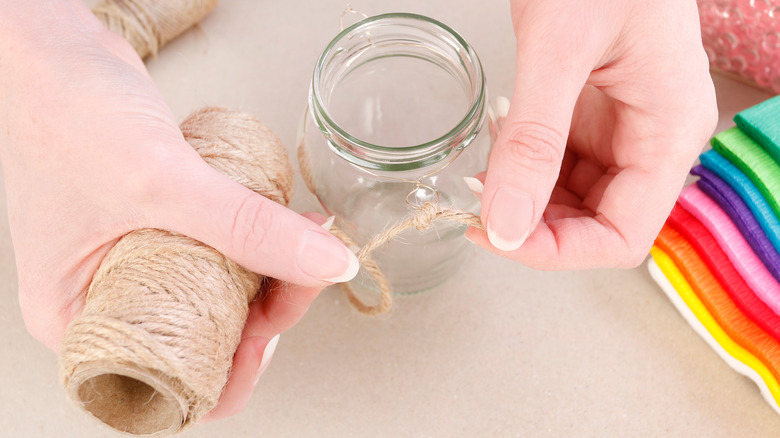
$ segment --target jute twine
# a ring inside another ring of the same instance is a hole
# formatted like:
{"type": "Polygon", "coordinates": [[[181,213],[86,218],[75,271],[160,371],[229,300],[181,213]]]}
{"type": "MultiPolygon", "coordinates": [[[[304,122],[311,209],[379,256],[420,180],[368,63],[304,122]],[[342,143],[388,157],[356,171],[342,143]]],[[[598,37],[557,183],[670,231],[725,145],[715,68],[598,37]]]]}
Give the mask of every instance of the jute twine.
{"type": "MultiPolygon", "coordinates": [[[[341,285],[350,303],[360,312],[367,315],[377,315],[387,312],[392,307],[393,297],[391,285],[371,255],[375,250],[392,241],[404,231],[411,228],[421,231],[425,231],[438,221],[447,221],[454,222],[483,229],[479,216],[467,211],[440,206],[439,202],[427,202],[421,205],[413,205],[413,210],[410,215],[375,236],[356,252],[356,256],[361,265],[361,269],[373,279],[379,291],[379,302],[375,304],[367,304],[359,298],[349,283],[342,283],[341,285]]],[[[312,194],[317,195],[316,186],[306,148],[302,140],[297,149],[297,155],[300,171],[305,184],[312,194]]],[[[333,225],[329,231],[350,247],[357,247],[355,241],[344,231],[333,225]]],[[[342,220],[337,216],[335,223],[342,220]]]]}
{"type": "MultiPolygon", "coordinates": [[[[226,381],[248,312],[248,304],[256,297],[262,278],[228,259],[213,248],[187,237],[160,230],[144,229],[125,235],[103,260],[88,290],[84,313],[71,323],[61,345],[60,358],[61,377],[68,394],[78,405],[105,423],[120,431],[138,435],[163,435],[177,432],[194,423],[215,406],[226,381]]],[[[294,176],[284,148],[276,136],[252,116],[217,108],[204,108],[191,116],[180,125],[186,139],[207,162],[232,179],[281,204],[286,204],[289,199],[294,176]]]]}
{"type": "Polygon", "coordinates": [[[108,29],[121,35],[129,41],[141,58],[156,54],[161,47],[204,18],[217,4],[219,0],[104,0],[93,9],[93,13],[99,18],[108,29]]]}

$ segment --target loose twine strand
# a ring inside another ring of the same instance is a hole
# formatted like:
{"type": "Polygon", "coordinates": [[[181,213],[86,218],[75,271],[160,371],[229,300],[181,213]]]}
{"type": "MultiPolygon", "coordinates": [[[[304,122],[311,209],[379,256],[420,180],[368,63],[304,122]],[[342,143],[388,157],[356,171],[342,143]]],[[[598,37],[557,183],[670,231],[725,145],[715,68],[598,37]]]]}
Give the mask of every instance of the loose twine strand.
{"type": "MultiPolygon", "coordinates": [[[[360,312],[367,315],[378,315],[386,312],[392,307],[393,299],[392,288],[384,274],[371,256],[375,250],[392,241],[405,230],[413,228],[419,231],[425,231],[438,221],[448,221],[483,229],[479,216],[467,211],[443,207],[437,202],[427,202],[420,205],[411,205],[415,212],[371,238],[367,243],[356,252],[356,256],[361,265],[362,270],[368,274],[374,281],[380,293],[379,301],[376,305],[367,304],[358,297],[353,288],[348,282],[340,284],[351,304],[360,312]]],[[[302,178],[309,191],[316,196],[317,192],[312,169],[303,139],[298,146],[297,153],[298,162],[302,178]]],[[[330,229],[331,233],[350,247],[357,247],[355,241],[344,231],[333,225],[330,229]]]]}

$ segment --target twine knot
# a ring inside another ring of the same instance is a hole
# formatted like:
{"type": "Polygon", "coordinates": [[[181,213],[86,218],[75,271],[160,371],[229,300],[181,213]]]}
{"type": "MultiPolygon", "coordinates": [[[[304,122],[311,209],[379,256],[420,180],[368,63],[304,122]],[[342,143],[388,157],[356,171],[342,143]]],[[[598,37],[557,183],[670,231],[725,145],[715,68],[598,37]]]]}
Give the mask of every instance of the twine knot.
{"type": "Polygon", "coordinates": [[[437,203],[427,202],[421,206],[416,206],[412,207],[416,210],[416,214],[413,215],[411,225],[419,231],[426,231],[436,219],[440,216],[441,211],[437,203]]]}
{"type": "MultiPolygon", "coordinates": [[[[357,297],[350,283],[342,283],[341,285],[349,301],[359,312],[369,315],[377,315],[387,312],[392,306],[392,293],[390,284],[381,270],[371,256],[373,251],[395,239],[400,233],[407,229],[413,228],[421,232],[430,228],[436,221],[443,220],[454,222],[483,229],[479,216],[467,211],[442,207],[438,202],[428,202],[421,205],[412,205],[414,213],[375,236],[361,248],[357,251],[356,256],[361,264],[362,270],[372,278],[380,292],[379,303],[375,305],[368,305],[357,297]]],[[[307,187],[313,195],[317,193],[310,162],[304,143],[298,144],[297,155],[301,175],[307,187]]],[[[330,232],[341,240],[349,247],[358,247],[352,238],[336,226],[331,226],[330,232]]]]}

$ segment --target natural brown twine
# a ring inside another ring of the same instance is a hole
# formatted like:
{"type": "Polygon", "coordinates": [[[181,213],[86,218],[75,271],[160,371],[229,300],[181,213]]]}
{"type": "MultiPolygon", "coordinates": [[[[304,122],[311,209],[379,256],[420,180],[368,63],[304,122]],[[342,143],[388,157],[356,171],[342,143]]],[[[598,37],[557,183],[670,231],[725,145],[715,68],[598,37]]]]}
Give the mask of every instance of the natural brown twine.
{"type": "MultiPolygon", "coordinates": [[[[255,297],[263,279],[207,246],[187,237],[160,230],[138,230],[123,237],[103,260],[88,290],[84,312],[69,325],[60,349],[60,373],[68,395],[82,408],[111,427],[129,434],[161,436],[176,433],[191,425],[216,405],[227,378],[248,311],[248,305],[255,297]]],[[[278,139],[252,116],[210,107],[191,116],[180,126],[187,140],[211,166],[260,194],[286,205],[289,200],[293,175],[284,149],[278,139]]],[[[217,0],[105,0],[92,10],[109,29],[125,37],[142,57],[156,54],[160,47],[197,22],[216,5],[217,0]]],[[[409,227],[424,230],[440,219],[481,227],[478,217],[468,212],[443,208],[436,204],[425,204],[414,214],[375,237],[356,254],[364,270],[373,277],[381,291],[380,304],[373,306],[362,303],[347,283],[342,284],[350,301],[361,312],[375,315],[386,311],[393,305],[390,286],[370,254],[409,227]]],[[[302,160],[301,169],[308,188],[315,194],[308,161],[302,160]]],[[[355,245],[348,235],[335,228],[331,231],[349,245],[355,245]]],[[[299,159],[306,154],[299,148],[299,159]]]]}
{"type": "Polygon", "coordinates": [[[108,29],[121,35],[132,45],[142,59],[150,55],[155,56],[161,47],[204,18],[217,4],[219,0],[104,0],[93,9],[93,13],[99,18],[108,29]]]}
{"type": "MultiPolygon", "coordinates": [[[[227,378],[248,312],[248,303],[254,299],[263,279],[231,261],[212,248],[187,237],[160,230],[146,229],[133,232],[121,238],[102,262],[88,290],[83,314],[69,325],[60,349],[60,370],[63,383],[70,398],[89,413],[115,429],[131,434],[159,436],[177,432],[194,423],[216,405],[227,378]]],[[[190,116],[181,126],[185,138],[209,164],[235,181],[285,206],[291,195],[293,175],[285,150],[278,138],[253,116],[217,108],[206,108],[190,116]]],[[[217,0],[104,0],[93,11],[106,27],[126,38],[142,58],[156,53],[160,47],[199,21],[217,4],[217,0]]]]}
{"type": "MultiPolygon", "coordinates": [[[[349,301],[359,312],[369,315],[377,315],[387,312],[392,306],[393,299],[391,286],[383,273],[371,256],[375,250],[392,241],[405,230],[412,228],[422,231],[426,230],[434,223],[438,221],[449,221],[484,229],[479,216],[467,211],[443,207],[437,202],[428,202],[421,205],[413,205],[414,212],[402,220],[386,229],[368,241],[356,254],[362,270],[372,277],[380,293],[379,302],[374,305],[367,304],[358,298],[352,286],[347,282],[341,284],[344,291],[349,301]]],[[[316,186],[314,182],[310,161],[302,139],[297,149],[297,155],[300,171],[305,184],[311,193],[317,195],[316,186]]],[[[352,248],[358,246],[349,235],[335,225],[330,228],[330,232],[352,248]]]]}
{"type": "MultiPolygon", "coordinates": [[[[256,297],[262,278],[240,266],[209,246],[184,236],[160,230],[146,229],[132,232],[121,239],[103,260],[89,288],[84,313],[70,324],[61,345],[60,356],[61,377],[70,397],[91,414],[117,430],[138,435],[164,435],[177,432],[194,423],[216,405],[227,378],[248,312],[248,304],[256,297]]],[[[204,108],[191,116],[180,125],[185,138],[207,162],[232,179],[281,204],[286,204],[291,194],[293,175],[284,147],[275,135],[252,116],[219,108],[204,108]]]]}

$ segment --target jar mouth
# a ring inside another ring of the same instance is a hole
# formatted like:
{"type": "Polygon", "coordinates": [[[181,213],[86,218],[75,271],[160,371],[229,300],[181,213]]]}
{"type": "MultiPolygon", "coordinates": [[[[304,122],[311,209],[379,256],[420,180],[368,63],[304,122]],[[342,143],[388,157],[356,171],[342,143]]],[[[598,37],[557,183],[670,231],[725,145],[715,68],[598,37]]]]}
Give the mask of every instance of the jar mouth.
{"type": "Polygon", "coordinates": [[[481,63],[476,53],[466,40],[450,27],[430,17],[408,13],[388,13],[367,18],[352,25],[340,32],[328,45],[319,57],[315,67],[309,99],[314,121],[325,136],[334,152],[354,164],[371,169],[397,171],[411,170],[427,166],[440,161],[454,151],[459,151],[466,147],[480,130],[486,116],[486,85],[481,63]],[[333,86],[355,69],[374,60],[394,56],[406,56],[430,61],[462,81],[468,90],[468,108],[456,124],[443,134],[430,140],[403,146],[388,146],[365,140],[346,130],[335,120],[328,107],[329,91],[324,83],[337,81],[333,86]],[[387,32],[390,26],[402,35],[394,34],[394,41],[401,41],[411,46],[425,42],[415,41],[415,37],[402,34],[405,29],[411,29],[421,36],[440,46],[431,52],[438,57],[426,59],[426,54],[400,54],[386,53],[373,57],[365,55],[382,44],[383,32],[387,32]]]}

